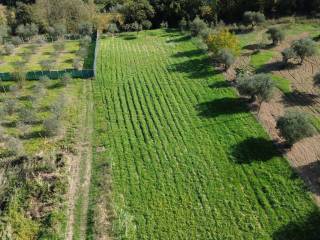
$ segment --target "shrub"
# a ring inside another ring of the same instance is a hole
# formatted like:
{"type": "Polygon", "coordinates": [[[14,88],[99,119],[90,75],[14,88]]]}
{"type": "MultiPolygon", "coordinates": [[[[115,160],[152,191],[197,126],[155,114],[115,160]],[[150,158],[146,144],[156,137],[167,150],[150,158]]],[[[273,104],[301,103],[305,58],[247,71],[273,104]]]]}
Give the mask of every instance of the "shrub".
{"type": "Polygon", "coordinates": [[[22,123],[27,124],[32,124],[34,123],[36,118],[35,113],[35,111],[33,109],[29,108],[23,108],[19,110],[19,117],[22,122],[22,123]]]}
{"type": "Polygon", "coordinates": [[[188,26],[188,24],[185,18],[182,18],[182,19],[179,23],[180,30],[182,31],[186,31],[188,26]]]}
{"type": "Polygon", "coordinates": [[[107,28],[107,32],[112,34],[113,36],[114,34],[119,32],[119,30],[116,24],[114,23],[110,23],[112,24],[109,24],[107,28]]]}
{"type": "Polygon", "coordinates": [[[320,86],[320,73],[317,73],[314,77],[314,81],[315,85],[316,85],[320,86]]]}
{"type": "Polygon", "coordinates": [[[265,74],[256,74],[258,75],[250,76],[240,76],[238,80],[237,81],[237,87],[239,91],[242,95],[250,96],[252,101],[255,101],[256,99],[261,103],[267,101],[269,101],[272,97],[274,92],[275,86],[274,82],[269,75],[265,74]]]}
{"type": "Polygon", "coordinates": [[[25,25],[22,24],[20,25],[16,28],[16,34],[20,37],[25,40],[30,40],[30,38],[38,34],[39,33],[39,29],[37,25],[33,23],[29,24],[29,23],[25,25]]]}
{"type": "Polygon", "coordinates": [[[38,46],[34,44],[31,44],[28,48],[30,49],[33,54],[35,54],[37,49],[38,49],[38,46]]]}
{"type": "Polygon", "coordinates": [[[84,36],[84,37],[80,39],[80,46],[83,47],[87,47],[85,48],[89,47],[90,43],[92,42],[92,40],[90,36],[84,36]]]}
{"type": "Polygon", "coordinates": [[[67,32],[66,27],[64,24],[56,24],[48,28],[48,35],[52,40],[56,40],[63,37],[66,33],[67,32]]]}
{"type": "Polygon", "coordinates": [[[24,148],[22,142],[18,139],[11,137],[7,139],[5,143],[5,147],[7,148],[10,153],[10,154],[20,157],[18,156],[23,156],[25,153],[24,148]]]}
{"type": "Polygon", "coordinates": [[[4,54],[8,55],[12,55],[14,51],[15,47],[14,45],[10,43],[6,43],[3,48],[4,54]]]}
{"type": "Polygon", "coordinates": [[[284,32],[280,29],[276,27],[272,27],[268,29],[267,33],[269,36],[270,40],[272,40],[274,46],[275,45],[276,45],[284,40],[285,36],[284,32]]]}
{"type": "Polygon", "coordinates": [[[73,68],[79,70],[82,68],[82,62],[80,58],[75,58],[73,61],[73,68]]]}
{"type": "Polygon", "coordinates": [[[88,49],[85,47],[81,47],[77,52],[77,54],[79,57],[85,59],[88,54],[88,49]]]}
{"type": "Polygon", "coordinates": [[[6,99],[5,101],[4,99],[3,107],[3,111],[5,114],[12,115],[17,111],[17,101],[14,99],[6,99]]]}
{"type": "Polygon", "coordinates": [[[219,51],[216,57],[217,64],[218,63],[223,65],[225,70],[228,70],[230,67],[235,61],[235,57],[229,49],[223,49],[219,51]]]}
{"type": "Polygon", "coordinates": [[[41,67],[43,71],[49,71],[53,69],[54,67],[55,62],[54,60],[46,59],[48,60],[43,60],[39,62],[39,64],[41,67]]]}
{"type": "Polygon", "coordinates": [[[163,30],[164,29],[168,28],[168,22],[164,21],[162,22],[161,22],[160,26],[163,30]]]}
{"type": "Polygon", "coordinates": [[[17,71],[12,73],[13,80],[17,82],[17,85],[19,89],[23,88],[24,84],[26,80],[26,74],[23,70],[19,70],[19,68],[17,71]]]}
{"type": "Polygon", "coordinates": [[[83,22],[81,22],[78,27],[79,34],[83,36],[85,36],[89,35],[89,36],[93,34],[93,26],[91,22],[85,21],[83,22]]]}
{"type": "Polygon", "coordinates": [[[52,137],[58,135],[60,131],[60,127],[61,129],[59,118],[58,120],[57,116],[53,116],[53,117],[46,119],[43,123],[43,130],[47,136],[52,137]]]}
{"type": "Polygon", "coordinates": [[[143,29],[146,30],[148,30],[152,28],[152,24],[151,21],[147,20],[144,20],[141,24],[143,29]]]}
{"type": "Polygon", "coordinates": [[[317,52],[316,44],[312,39],[306,38],[305,39],[301,39],[293,42],[292,46],[291,46],[294,51],[296,54],[301,60],[300,64],[302,64],[303,63],[305,58],[308,57],[315,55],[317,52]]]}
{"type": "Polygon", "coordinates": [[[15,36],[11,38],[12,45],[13,44],[16,46],[21,45],[23,43],[23,39],[21,37],[15,36]]]}
{"type": "Polygon", "coordinates": [[[208,28],[207,24],[197,16],[190,24],[190,27],[191,35],[194,36],[194,37],[199,35],[201,31],[204,31],[202,30],[208,28]]]}
{"type": "Polygon", "coordinates": [[[287,49],[283,50],[281,54],[282,54],[283,61],[286,65],[288,64],[290,59],[296,59],[297,57],[297,55],[293,48],[285,48],[287,49]]]}
{"type": "Polygon", "coordinates": [[[72,76],[70,74],[66,73],[62,76],[61,81],[61,85],[63,86],[67,86],[71,81],[72,80],[72,76]]]}
{"type": "Polygon", "coordinates": [[[209,51],[213,53],[213,55],[216,55],[222,49],[228,49],[230,50],[232,54],[236,55],[240,52],[239,42],[238,38],[232,33],[230,33],[227,29],[223,29],[216,33],[210,33],[205,42],[206,42],[209,51]]]}
{"type": "Polygon", "coordinates": [[[33,90],[34,96],[38,98],[42,98],[46,93],[46,89],[45,87],[47,83],[43,83],[42,80],[40,83],[40,81],[34,86],[33,90]]]}
{"type": "Polygon", "coordinates": [[[244,13],[243,18],[245,24],[247,25],[251,25],[253,29],[257,24],[260,24],[266,21],[265,15],[263,13],[259,12],[256,12],[248,11],[244,13]]]}
{"type": "Polygon", "coordinates": [[[284,116],[279,118],[277,122],[277,127],[280,131],[281,135],[285,138],[290,145],[292,145],[301,140],[305,138],[310,137],[316,134],[316,130],[312,123],[311,119],[310,118],[306,113],[289,111],[291,112],[286,112],[284,116]]]}
{"type": "Polygon", "coordinates": [[[23,136],[24,136],[29,133],[30,129],[31,129],[29,125],[28,125],[23,122],[19,122],[17,125],[17,129],[19,130],[22,135],[23,136]]]}
{"type": "Polygon", "coordinates": [[[54,43],[53,46],[54,50],[57,52],[62,52],[65,48],[65,43],[62,41],[58,41],[54,43]]]}
{"type": "Polygon", "coordinates": [[[39,82],[44,86],[48,86],[50,82],[50,78],[49,77],[45,75],[46,76],[42,76],[39,78],[39,82]]]}

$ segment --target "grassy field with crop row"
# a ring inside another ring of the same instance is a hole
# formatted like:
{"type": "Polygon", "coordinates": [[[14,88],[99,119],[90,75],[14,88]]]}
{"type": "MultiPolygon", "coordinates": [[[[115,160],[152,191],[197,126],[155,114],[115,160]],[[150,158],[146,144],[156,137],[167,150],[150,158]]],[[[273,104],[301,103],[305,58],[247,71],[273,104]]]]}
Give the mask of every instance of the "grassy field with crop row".
{"type": "MultiPolygon", "coordinates": [[[[291,170],[285,159],[281,157],[261,126],[249,112],[244,101],[238,98],[234,90],[226,84],[222,75],[215,72],[203,51],[199,50],[190,39],[174,31],[157,30],[139,34],[124,34],[119,37],[103,39],[98,60],[98,75],[93,87],[95,102],[98,109],[95,118],[95,133],[100,145],[104,145],[107,151],[95,151],[94,156],[93,176],[101,176],[105,165],[112,162],[112,186],[115,209],[121,204],[123,220],[136,225],[131,230],[129,239],[246,239],[316,239],[304,237],[316,237],[319,232],[317,228],[320,222],[319,213],[303,186],[302,182],[291,170]],[[104,136],[103,140],[97,136],[104,136]]],[[[116,227],[115,234],[124,234],[122,227],[116,227]]],[[[93,179],[93,185],[98,182],[93,179]]]]}

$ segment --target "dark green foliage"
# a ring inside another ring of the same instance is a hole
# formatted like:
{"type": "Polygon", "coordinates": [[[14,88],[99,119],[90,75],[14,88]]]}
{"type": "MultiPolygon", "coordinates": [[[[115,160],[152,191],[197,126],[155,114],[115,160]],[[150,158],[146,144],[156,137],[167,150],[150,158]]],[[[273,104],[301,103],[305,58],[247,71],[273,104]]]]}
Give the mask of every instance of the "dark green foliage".
{"type": "Polygon", "coordinates": [[[275,45],[276,45],[284,40],[285,36],[284,31],[283,31],[280,29],[276,27],[272,27],[268,29],[267,34],[268,34],[270,39],[272,40],[274,46],[275,45]]]}
{"type": "Polygon", "coordinates": [[[193,36],[197,36],[204,30],[208,28],[207,24],[201,19],[197,16],[190,24],[190,29],[192,37],[193,36]]]}
{"type": "Polygon", "coordinates": [[[262,102],[269,101],[272,97],[275,89],[275,85],[274,82],[269,75],[265,74],[256,74],[258,75],[248,76],[240,76],[237,81],[237,86],[240,93],[240,94],[250,96],[253,101],[257,98],[260,103],[262,102]]]}
{"type": "Polygon", "coordinates": [[[124,5],[122,11],[123,12],[126,19],[126,23],[132,23],[136,22],[140,24],[144,21],[150,19],[154,16],[155,12],[154,9],[148,0],[137,0],[133,1],[127,1],[124,5]]]}
{"type": "Polygon", "coordinates": [[[223,65],[225,70],[228,70],[230,67],[235,61],[235,57],[229,49],[223,49],[219,51],[215,59],[219,64],[223,65]]]}
{"type": "Polygon", "coordinates": [[[300,64],[301,63],[302,64],[305,58],[308,57],[315,55],[317,52],[316,42],[309,38],[304,38],[306,39],[301,39],[293,42],[292,46],[291,46],[294,51],[296,54],[301,60],[300,64]]]}
{"type": "Polygon", "coordinates": [[[277,127],[280,131],[282,135],[287,141],[290,145],[292,145],[297,142],[305,138],[310,137],[316,134],[317,132],[310,118],[306,113],[289,111],[291,112],[286,112],[284,116],[279,118],[277,122],[277,127]]]}

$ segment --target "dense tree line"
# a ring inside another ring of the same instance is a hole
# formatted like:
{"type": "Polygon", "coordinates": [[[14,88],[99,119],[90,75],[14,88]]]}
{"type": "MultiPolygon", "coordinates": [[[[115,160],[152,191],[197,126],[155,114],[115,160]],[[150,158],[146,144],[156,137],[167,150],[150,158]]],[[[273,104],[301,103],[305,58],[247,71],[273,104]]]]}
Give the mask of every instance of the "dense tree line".
{"type": "MultiPolygon", "coordinates": [[[[253,1],[245,0],[146,0],[145,2],[153,7],[155,14],[152,21],[158,25],[162,22],[165,21],[172,25],[176,25],[183,18],[190,20],[194,19],[198,15],[202,18],[210,21],[214,21],[217,19],[229,22],[233,22],[241,20],[244,12],[247,11],[260,11],[264,13],[269,17],[277,17],[295,14],[316,14],[320,9],[320,0],[257,0],[253,1]]],[[[105,5],[105,11],[118,4],[124,4],[128,2],[138,2],[140,1],[124,0],[96,0],[96,2],[105,5]]]]}

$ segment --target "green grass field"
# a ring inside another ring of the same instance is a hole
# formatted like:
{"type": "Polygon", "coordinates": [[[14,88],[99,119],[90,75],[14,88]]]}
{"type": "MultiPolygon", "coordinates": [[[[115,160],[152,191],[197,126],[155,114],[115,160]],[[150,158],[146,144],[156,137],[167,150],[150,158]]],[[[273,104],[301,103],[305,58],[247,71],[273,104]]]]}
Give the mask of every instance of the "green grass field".
{"type": "MultiPolygon", "coordinates": [[[[261,240],[274,239],[318,239],[320,219],[318,210],[312,202],[301,181],[293,172],[284,158],[280,156],[264,130],[247,109],[245,102],[237,97],[236,91],[226,84],[222,75],[216,73],[210,65],[206,55],[187,38],[174,31],[157,30],[139,34],[124,34],[119,37],[103,39],[98,60],[98,77],[94,83],[96,147],[106,146],[107,151],[95,151],[94,156],[92,198],[102,184],[98,176],[104,176],[105,166],[112,162],[112,185],[115,208],[123,201],[122,209],[127,216],[131,216],[136,227],[132,239],[227,239],[261,240]]],[[[116,234],[124,237],[124,230],[117,228],[116,234]]]]}

